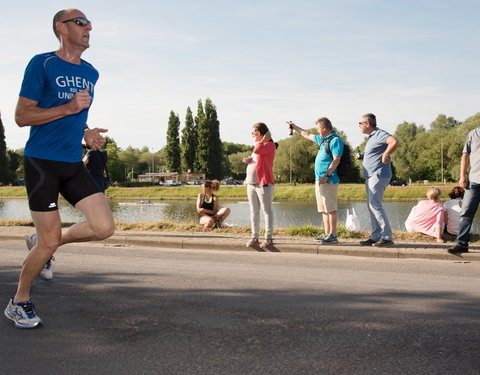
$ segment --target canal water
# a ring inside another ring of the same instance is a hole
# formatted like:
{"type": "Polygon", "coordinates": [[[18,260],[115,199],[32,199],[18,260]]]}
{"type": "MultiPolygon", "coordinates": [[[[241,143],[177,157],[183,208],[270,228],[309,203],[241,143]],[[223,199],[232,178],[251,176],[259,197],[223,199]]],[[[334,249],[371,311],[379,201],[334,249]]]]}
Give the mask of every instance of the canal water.
{"type": "MultiPolygon", "coordinates": [[[[195,200],[181,201],[176,200],[170,201],[131,201],[111,200],[110,204],[116,222],[149,222],[168,221],[180,223],[187,223],[196,222],[195,200]]],[[[321,226],[322,222],[321,216],[316,209],[316,202],[274,202],[273,206],[275,222],[275,227],[283,227],[308,225],[321,226]]],[[[31,220],[27,199],[0,199],[0,220],[31,220]]],[[[404,222],[416,202],[396,203],[385,202],[384,207],[388,215],[393,230],[405,230],[404,222]]],[[[231,215],[227,218],[226,223],[233,226],[250,226],[249,204],[245,201],[222,201],[223,205],[231,208],[231,215]]],[[[354,208],[360,220],[361,230],[370,231],[370,220],[367,207],[365,202],[350,202],[348,203],[339,203],[339,224],[344,224],[347,210],[354,208]]],[[[82,215],[72,207],[63,201],[59,201],[60,214],[64,222],[77,222],[82,220],[82,215]]],[[[473,232],[480,233],[480,218],[478,214],[474,221],[473,232]]],[[[264,223],[262,215],[261,222],[262,227],[264,223]]]]}

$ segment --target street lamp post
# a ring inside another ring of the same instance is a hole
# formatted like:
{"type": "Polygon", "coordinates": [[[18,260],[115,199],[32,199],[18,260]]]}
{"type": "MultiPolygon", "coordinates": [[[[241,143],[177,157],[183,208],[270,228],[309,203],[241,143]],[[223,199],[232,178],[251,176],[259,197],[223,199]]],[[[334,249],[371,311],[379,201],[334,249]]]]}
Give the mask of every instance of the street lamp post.
{"type": "Polygon", "coordinates": [[[442,185],[444,182],[444,166],[443,149],[443,140],[441,140],[441,179],[442,185]]]}
{"type": "Polygon", "coordinates": [[[292,185],[292,159],[291,144],[291,140],[292,138],[290,136],[289,143],[289,169],[290,185],[292,185]]]}

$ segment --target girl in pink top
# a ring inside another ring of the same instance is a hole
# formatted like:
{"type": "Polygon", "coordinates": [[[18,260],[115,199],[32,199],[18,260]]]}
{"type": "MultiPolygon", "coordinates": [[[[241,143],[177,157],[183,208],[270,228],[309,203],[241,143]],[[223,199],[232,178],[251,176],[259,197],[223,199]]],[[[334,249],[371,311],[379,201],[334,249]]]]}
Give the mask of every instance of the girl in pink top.
{"type": "Polygon", "coordinates": [[[270,137],[270,133],[268,130],[268,139],[264,140],[266,135],[261,135],[263,139],[259,142],[257,142],[254,148],[253,153],[258,155],[256,167],[256,171],[258,182],[260,186],[264,186],[270,184],[274,184],[273,169],[276,148],[277,144],[272,141],[270,137]]]}
{"type": "Polygon", "coordinates": [[[439,201],[441,193],[440,189],[437,187],[431,187],[427,193],[428,200],[423,200],[413,207],[411,212],[405,223],[405,226],[408,232],[419,232],[436,238],[438,243],[443,243],[445,242],[442,237],[442,233],[444,225],[444,207],[439,201]]]}
{"type": "Polygon", "coordinates": [[[255,146],[251,156],[243,159],[243,162],[247,164],[247,176],[246,180],[247,186],[247,193],[250,206],[250,210],[252,237],[247,243],[247,247],[254,246],[260,246],[260,248],[267,248],[273,245],[273,213],[272,204],[274,189],[273,165],[276,151],[278,144],[273,142],[268,127],[263,123],[256,123],[252,129],[252,137],[255,142],[255,146]],[[265,219],[265,239],[260,244],[259,240],[260,218],[260,209],[263,211],[265,219]]]}

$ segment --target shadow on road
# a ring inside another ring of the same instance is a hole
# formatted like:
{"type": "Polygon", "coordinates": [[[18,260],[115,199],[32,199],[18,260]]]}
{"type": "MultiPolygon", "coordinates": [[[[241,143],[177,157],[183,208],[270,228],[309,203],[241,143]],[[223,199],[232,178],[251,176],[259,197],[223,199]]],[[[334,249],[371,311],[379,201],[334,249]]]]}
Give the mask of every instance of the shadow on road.
{"type": "MultiPolygon", "coordinates": [[[[387,291],[362,294],[296,290],[197,288],[162,288],[169,275],[116,273],[101,274],[57,273],[53,282],[36,282],[33,291],[38,312],[45,322],[44,328],[27,331],[16,330],[5,318],[0,324],[0,356],[3,371],[24,371],[36,369],[36,373],[57,373],[84,374],[88,373],[147,374],[372,374],[416,373],[477,374],[480,367],[480,308],[478,300],[469,300],[461,293],[402,293],[387,291]],[[158,279],[158,287],[140,287],[138,281],[146,277],[158,279]]],[[[18,278],[18,267],[0,266],[0,293],[6,303],[18,278]]]]}

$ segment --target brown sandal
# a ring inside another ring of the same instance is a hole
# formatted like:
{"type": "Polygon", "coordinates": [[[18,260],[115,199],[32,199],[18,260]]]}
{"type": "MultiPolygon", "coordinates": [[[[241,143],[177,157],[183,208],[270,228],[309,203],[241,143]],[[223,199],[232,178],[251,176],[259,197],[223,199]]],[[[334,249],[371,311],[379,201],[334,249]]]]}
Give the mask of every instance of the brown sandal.
{"type": "Polygon", "coordinates": [[[260,244],[260,248],[264,249],[269,247],[273,245],[273,239],[266,239],[260,244]]]}
{"type": "Polygon", "coordinates": [[[247,242],[246,247],[251,247],[258,246],[259,242],[260,241],[256,238],[253,238],[251,239],[247,242]]]}

